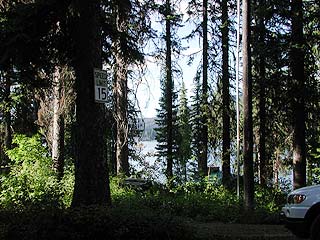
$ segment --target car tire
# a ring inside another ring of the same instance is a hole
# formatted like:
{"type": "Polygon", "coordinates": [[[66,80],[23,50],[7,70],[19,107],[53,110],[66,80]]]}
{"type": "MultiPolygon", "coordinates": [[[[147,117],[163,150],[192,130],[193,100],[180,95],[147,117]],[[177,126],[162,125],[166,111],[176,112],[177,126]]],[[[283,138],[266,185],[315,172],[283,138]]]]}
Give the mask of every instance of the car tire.
{"type": "Polygon", "coordinates": [[[320,238],[320,215],[318,215],[312,223],[310,230],[310,239],[313,240],[319,240],[320,238]]]}

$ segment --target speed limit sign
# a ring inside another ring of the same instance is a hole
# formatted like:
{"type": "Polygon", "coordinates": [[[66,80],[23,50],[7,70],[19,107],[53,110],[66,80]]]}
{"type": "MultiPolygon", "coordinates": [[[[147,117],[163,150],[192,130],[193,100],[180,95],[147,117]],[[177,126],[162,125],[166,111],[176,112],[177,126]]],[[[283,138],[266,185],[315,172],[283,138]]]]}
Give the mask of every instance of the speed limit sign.
{"type": "Polygon", "coordinates": [[[95,68],[94,69],[94,79],[95,97],[95,101],[98,102],[103,103],[107,103],[108,101],[108,93],[107,76],[107,72],[103,70],[95,68]]]}

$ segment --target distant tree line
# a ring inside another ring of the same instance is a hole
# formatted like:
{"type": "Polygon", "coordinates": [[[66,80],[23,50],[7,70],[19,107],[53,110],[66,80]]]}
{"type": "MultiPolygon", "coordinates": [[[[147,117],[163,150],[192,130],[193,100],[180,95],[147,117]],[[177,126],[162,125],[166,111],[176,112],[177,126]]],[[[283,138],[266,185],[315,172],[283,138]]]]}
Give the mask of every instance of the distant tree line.
{"type": "Polygon", "coordinates": [[[145,141],[150,141],[155,140],[156,134],[155,130],[156,128],[155,118],[143,118],[142,120],[141,118],[141,122],[140,129],[142,130],[141,139],[145,141]]]}

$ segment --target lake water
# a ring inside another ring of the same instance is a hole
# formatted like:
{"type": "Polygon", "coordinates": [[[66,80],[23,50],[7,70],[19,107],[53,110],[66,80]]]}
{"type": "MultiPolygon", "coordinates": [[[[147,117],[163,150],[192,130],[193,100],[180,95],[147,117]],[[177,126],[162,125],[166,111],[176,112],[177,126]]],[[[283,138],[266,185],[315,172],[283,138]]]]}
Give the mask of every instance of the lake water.
{"type": "MultiPolygon", "coordinates": [[[[133,166],[138,175],[137,177],[140,177],[163,183],[165,183],[166,178],[164,173],[165,165],[165,161],[159,161],[157,158],[157,151],[156,149],[157,143],[156,139],[151,141],[141,141],[137,143],[136,148],[139,154],[139,159],[134,160],[130,159],[130,165],[133,166]]],[[[292,171],[286,171],[284,172],[280,171],[279,176],[280,184],[290,185],[286,187],[292,188],[292,171]]],[[[221,169],[221,164],[219,155],[209,154],[208,165],[217,166],[221,169]]],[[[235,162],[234,156],[231,160],[231,164],[235,166],[235,162]]],[[[232,174],[237,175],[232,166],[232,173],[232,174]]],[[[191,169],[193,167],[189,166],[191,167],[187,169],[191,169]]]]}
{"type": "Polygon", "coordinates": [[[165,179],[165,176],[163,172],[163,164],[161,161],[157,160],[157,151],[156,149],[157,141],[155,140],[151,141],[141,141],[136,144],[136,149],[138,153],[139,157],[138,159],[131,159],[130,161],[130,165],[133,166],[138,176],[136,177],[140,177],[153,180],[159,182],[164,183],[165,179]]]}

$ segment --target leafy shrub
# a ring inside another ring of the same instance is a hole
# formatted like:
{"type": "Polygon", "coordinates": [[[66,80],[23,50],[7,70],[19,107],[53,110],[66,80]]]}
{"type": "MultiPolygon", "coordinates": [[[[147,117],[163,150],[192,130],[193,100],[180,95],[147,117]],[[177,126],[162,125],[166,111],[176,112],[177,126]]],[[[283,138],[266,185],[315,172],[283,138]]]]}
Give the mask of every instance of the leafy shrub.
{"type": "Polygon", "coordinates": [[[63,179],[60,182],[57,190],[60,192],[60,201],[62,205],[63,206],[68,207],[71,205],[73,194],[75,177],[74,174],[74,166],[72,165],[68,167],[65,167],[63,179]]]}
{"type": "Polygon", "coordinates": [[[119,205],[123,205],[121,204],[125,202],[124,206],[125,205],[130,205],[134,203],[136,201],[137,195],[134,189],[132,189],[129,187],[124,185],[124,177],[111,177],[110,180],[110,189],[112,200],[113,203],[117,203],[119,205]]]}
{"type": "Polygon", "coordinates": [[[166,189],[162,186],[155,186],[152,190],[143,192],[144,193],[134,191],[134,189],[123,188],[121,184],[111,184],[113,199],[113,203],[115,207],[136,209],[145,209],[145,211],[158,212],[158,214],[168,213],[174,216],[186,217],[202,221],[218,221],[225,222],[254,223],[258,224],[265,223],[279,223],[279,211],[285,200],[285,194],[278,190],[270,188],[263,188],[257,185],[255,194],[256,210],[249,213],[244,211],[242,198],[239,199],[234,191],[227,189],[221,185],[210,183],[204,181],[202,182],[189,182],[170,189],[166,189]]]}
{"type": "Polygon", "coordinates": [[[279,189],[267,187],[263,187],[259,185],[255,185],[255,198],[256,204],[258,209],[261,209],[271,213],[279,213],[282,206],[283,205],[285,204],[286,200],[286,194],[284,193],[279,189]]]}
{"type": "Polygon", "coordinates": [[[192,218],[204,221],[214,220],[227,222],[236,221],[238,211],[240,207],[238,199],[231,192],[220,186],[218,187],[199,182],[193,183],[187,183],[183,185],[179,185],[175,188],[167,189],[160,185],[156,185],[148,191],[142,192],[134,191],[134,189],[122,188],[121,184],[116,186],[111,180],[111,189],[113,200],[113,204],[115,207],[136,209],[145,209],[145,211],[156,212],[160,215],[163,214],[168,214],[176,216],[192,218]],[[230,205],[234,205],[231,211],[230,209],[230,205]],[[229,213],[225,214],[227,210],[229,213]]]}
{"type": "Polygon", "coordinates": [[[73,183],[71,175],[67,173],[63,183],[58,182],[52,169],[52,161],[45,146],[41,142],[41,138],[39,134],[32,137],[28,137],[24,135],[15,135],[13,141],[16,147],[11,150],[8,150],[7,153],[11,161],[10,172],[6,175],[1,176],[0,197],[0,204],[4,207],[29,207],[33,205],[37,205],[42,207],[49,206],[61,206],[70,202],[70,196],[71,186],[73,183]]]}

